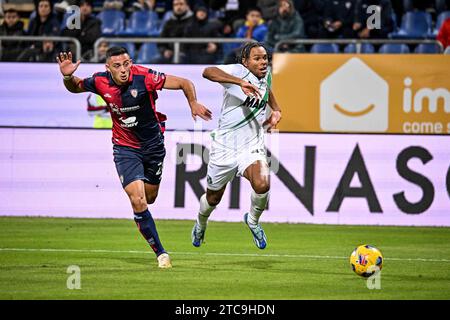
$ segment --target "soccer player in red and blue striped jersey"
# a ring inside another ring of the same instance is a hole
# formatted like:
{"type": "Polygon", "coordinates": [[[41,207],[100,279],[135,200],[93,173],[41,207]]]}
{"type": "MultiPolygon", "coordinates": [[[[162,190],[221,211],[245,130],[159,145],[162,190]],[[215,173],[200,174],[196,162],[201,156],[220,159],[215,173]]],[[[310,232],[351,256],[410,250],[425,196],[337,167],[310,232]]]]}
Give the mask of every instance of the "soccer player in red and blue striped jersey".
{"type": "Polygon", "coordinates": [[[157,90],[170,89],[183,91],[190,107],[193,120],[198,116],[205,120],[210,120],[212,116],[211,111],[197,101],[194,84],[186,79],[158,72],[154,70],[133,64],[126,49],[121,47],[112,47],[106,53],[106,72],[95,73],[92,77],[82,79],[73,75],[81,62],[72,63],[72,53],[61,52],[57,58],[60,70],[64,78],[64,85],[71,93],[92,92],[101,96],[107,104],[113,121],[112,133],[113,151],[115,165],[123,187],[129,198],[134,212],[134,218],[138,228],[157,256],[159,268],[168,268],[172,266],[170,258],[160,241],[154,221],[147,205],[154,203],[158,194],[164,159],[166,153],[164,145],[164,122],[167,116],[156,111],[157,90]]]}

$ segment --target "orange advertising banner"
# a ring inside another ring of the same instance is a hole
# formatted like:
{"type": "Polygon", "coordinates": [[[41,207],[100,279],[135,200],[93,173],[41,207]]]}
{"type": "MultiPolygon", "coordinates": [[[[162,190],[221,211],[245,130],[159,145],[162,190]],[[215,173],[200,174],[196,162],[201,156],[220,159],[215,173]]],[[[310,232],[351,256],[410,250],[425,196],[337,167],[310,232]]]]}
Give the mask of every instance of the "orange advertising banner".
{"type": "Polygon", "coordinates": [[[450,134],[450,55],[385,55],[375,54],[371,55],[329,54],[312,55],[308,54],[275,54],[273,64],[273,90],[283,113],[283,118],[279,126],[280,131],[293,132],[347,132],[360,133],[371,132],[375,133],[450,134]]]}

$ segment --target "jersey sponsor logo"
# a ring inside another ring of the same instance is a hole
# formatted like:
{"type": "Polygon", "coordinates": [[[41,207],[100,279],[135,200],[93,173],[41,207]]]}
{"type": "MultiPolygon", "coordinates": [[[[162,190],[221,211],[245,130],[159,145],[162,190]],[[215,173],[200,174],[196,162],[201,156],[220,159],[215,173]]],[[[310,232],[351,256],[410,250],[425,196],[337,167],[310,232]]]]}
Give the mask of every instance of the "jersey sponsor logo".
{"type": "Polygon", "coordinates": [[[117,114],[117,115],[121,115],[120,110],[120,108],[118,107],[119,106],[113,103],[109,103],[109,105],[111,109],[111,111],[117,114]]]}
{"type": "Polygon", "coordinates": [[[122,122],[121,125],[122,127],[129,128],[134,127],[138,125],[138,121],[136,121],[136,117],[132,117],[124,118],[122,117],[118,119],[122,122]]]}
{"type": "Polygon", "coordinates": [[[247,97],[243,104],[243,106],[250,107],[248,108],[264,109],[266,106],[267,102],[264,100],[260,100],[254,97],[247,97]]]}
{"type": "Polygon", "coordinates": [[[153,74],[153,80],[154,82],[158,82],[159,79],[162,74],[163,73],[159,72],[153,70],[149,70],[150,73],[153,74]]]}
{"type": "Polygon", "coordinates": [[[123,112],[130,112],[135,111],[139,109],[140,109],[140,105],[135,105],[137,106],[126,107],[120,108],[120,111],[123,112]]]}
{"type": "Polygon", "coordinates": [[[130,90],[130,93],[132,97],[136,98],[138,94],[138,90],[137,89],[134,89],[130,90]]]}
{"type": "Polygon", "coordinates": [[[112,98],[112,96],[108,93],[107,93],[103,96],[106,98],[112,98]]]}

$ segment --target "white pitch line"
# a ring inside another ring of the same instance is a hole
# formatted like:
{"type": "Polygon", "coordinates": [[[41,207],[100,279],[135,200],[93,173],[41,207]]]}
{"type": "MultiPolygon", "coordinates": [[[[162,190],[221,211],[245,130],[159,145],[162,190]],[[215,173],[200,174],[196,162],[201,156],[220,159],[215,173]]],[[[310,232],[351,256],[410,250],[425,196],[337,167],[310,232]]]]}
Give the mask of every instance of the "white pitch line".
{"type": "MultiPolygon", "coordinates": [[[[268,254],[234,253],[195,252],[169,252],[170,254],[179,255],[194,255],[201,256],[199,255],[214,256],[230,256],[253,257],[264,257],[287,258],[312,259],[348,259],[348,257],[338,256],[316,255],[303,255],[281,254],[268,254]]],[[[89,253],[120,253],[143,254],[154,254],[150,251],[117,250],[93,249],[65,249],[43,248],[0,248],[0,252],[5,251],[32,252],[66,252],[89,253]]],[[[390,261],[406,261],[429,262],[450,262],[450,259],[437,259],[415,258],[395,258],[391,257],[384,259],[390,261]]]]}

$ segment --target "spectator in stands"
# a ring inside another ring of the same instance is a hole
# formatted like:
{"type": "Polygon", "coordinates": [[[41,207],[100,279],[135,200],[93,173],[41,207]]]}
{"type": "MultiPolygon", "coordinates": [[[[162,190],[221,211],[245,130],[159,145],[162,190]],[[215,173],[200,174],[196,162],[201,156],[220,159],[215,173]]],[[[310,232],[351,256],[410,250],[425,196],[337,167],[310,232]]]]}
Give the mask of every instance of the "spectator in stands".
{"type": "MultiPolygon", "coordinates": [[[[81,0],[79,5],[80,7],[80,11],[81,29],[75,29],[77,28],[70,29],[66,26],[62,32],[62,36],[71,37],[77,38],[80,42],[82,47],[82,55],[83,59],[88,60],[92,58],[93,52],[93,46],[95,42],[101,35],[101,21],[92,15],[92,5],[91,0],[81,0]]],[[[72,52],[74,51],[72,48],[72,52]]]]}
{"type": "Polygon", "coordinates": [[[244,25],[240,27],[236,34],[236,38],[242,38],[253,39],[259,42],[264,41],[268,30],[268,28],[265,22],[262,17],[262,12],[260,8],[256,7],[252,8],[249,8],[246,15],[246,19],[244,25]]]}
{"type": "Polygon", "coordinates": [[[437,40],[442,44],[444,50],[450,48],[450,18],[449,18],[445,20],[440,29],[437,36],[437,40]]]}
{"type": "MultiPolygon", "coordinates": [[[[187,0],[173,0],[173,11],[171,16],[169,20],[165,22],[160,37],[165,38],[184,37],[185,33],[185,29],[190,22],[194,19],[193,14],[188,5],[187,0]]],[[[174,53],[172,44],[162,43],[157,45],[160,52],[160,57],[154,60],[152,63],[171,63],[173,60],[174,53]]]]}
{"type": "MultiPolygon", "coordinates": [[[[257,7],[249,8],[246,15],[246,19],[244,25],[240,27],[236,34],[236,38],[243,38],[252,39],[260,42],[264,41],[268,31],[268,28],[262,16],[262,10],[257,7]]],[[[227,64],[232,64],[236,62],[237,56],[241,49],[240,44],[236,43],[237,44],[224,44],[224,48],[226,48],[224,63],[227,64]]]]}
{"type": "Polygon", "coordinates": [[[60,29],[60,23],[54,15],[53,10],[52,4],[50,0],[38,0],[37,11],[36,17],[30,20],[27,34],[30,35],[37,36],[50,35],[55,36],[59,35],[60,29]]]}
{"type": "Polygon", "coordinates": [[[234,36],[235,33],[244,22],[245,20],[245,15],[249,7],[256,7],[256,0],[210,0],[209,5],[211,9],[219,12],[221,22],[223,23],[222,34],[225,36],[234,36]]]}
{"type": "Polygon", "coordinates": [[[355,6],[356,0],[331,0],[326,2],[324,12],[324,26],[326,31],[324,36],[327,38],[355,38],[355,33],[353,29],[353,25],[355,20],[355,6]]]}
{"type": "MultiPolygon", "coordinates": [[[[54,15],[52,11],[53,10],[51,0],[39,0],[38,3],[36,16],[30,20],[27,34],[34,36],[58,36],[60,32],[60,23],[54,15]]],[[[46,49],[47,49],[44,53],[43,42],[35,42],[21,53],[17,59],[17,61],[38,61],[38,55],[47,54],[50,47],[54,48],[54,43],[50,44],[47,44],[46,49]]]]}
{"type": "MultiPolygon", "coordinates": [[[[219,36],[219,31],[216,25],[209,22],[208,15],[208,9],[204,6],[200,6],[195,11],[194,19],[186,26],[184,37],[197,38],[213,38],[219,36]]],[[[203,64],[212,64],[216,62],[218,57],[218,50],[219,48],[217,43],[209,42],[210,43],[187,44],[182,47],[186,55],[186,63],[203,64]]]]}
{"type": "MultiPolygon", "coordinates": [[[[4,12],[4,20],[2,25],[0,25],[0,36],[20,36],[24,35],[24,26],[23,22],[19,20],[19,16],[18,12],[14,9],[9,9],[4,12]]],[[[1,48],[0,52],[2,61],[15,61],[23,49],[22,45],[20,41],[1,41],[1,48]]]]}
{"type": "Polygon", "coordinates": [[[92,57],[90,61],[91,62],[105,63],[106,61],[106,53],[109,48],[109,44],[107,41],[103,41],[99,43],[98,48],[98,61],[95,56],[92,57]]]}
{"type": "Polygon", "coordinates": [[[44,41],[42,45],[41,51],[38,54],[35,58],[36,63],[37,62],[51,62],[53,63],[56,59],[57,53],[55,43],[52,41],[44,41]]]}
{"type": "Polygon", "coordinates": [[[279,0],[258,0],[256,4],[261,10],[263,19],[267,21],[269,21],[275,19],[278,13],[278,4],[279,0]]]}
{"type": "Polygon", "coordinates": [[[18,60],[24,62],[52,62],[56,61],[57,51],[55,45],[53,41],[43,41],[41,46],[34,49],[36,50],[27,50],[23,52],[18,60]]]}
{"type": "Polygon", "coordinates": [[[390,0],[358,0],[356,4],[355,11],[355,21],[353,25],[353,29],[356,33],[358,38],[364,39],[371,38],[387,38],[389,33],[393,32],[393,23],[392,19],[393,11],[392,6],[390,0]],[[373,12],[367,13],[367,8],[372,5],[375,5],[380,13],[380,29],[374,28],[367,25],[368,20],[373,13],[373,12]]]}
{"type": "Polygon", "coordinates": [[[325,0],[301,0],[297,2],[298,4],[298,11],[304,22],[306,36],[310,38],[320,38],[325,36],[325,30],[323,26],[323,19],[325,4],[325,0]]]}
{"type": "MultiPolygon", "coordinates": [[[[277,17],[271,22],[266,38],[266,43],[270,48],[274,48],[277,42],[284,40],[297,39],[305,38],[304,27],[303,20],[295,9],[292,0],[280,0],[277,17]]],[[[304,46],[300,44],[283,44],[279,47],[279,51],[284,52],[304,52],[304,46]]]]}

